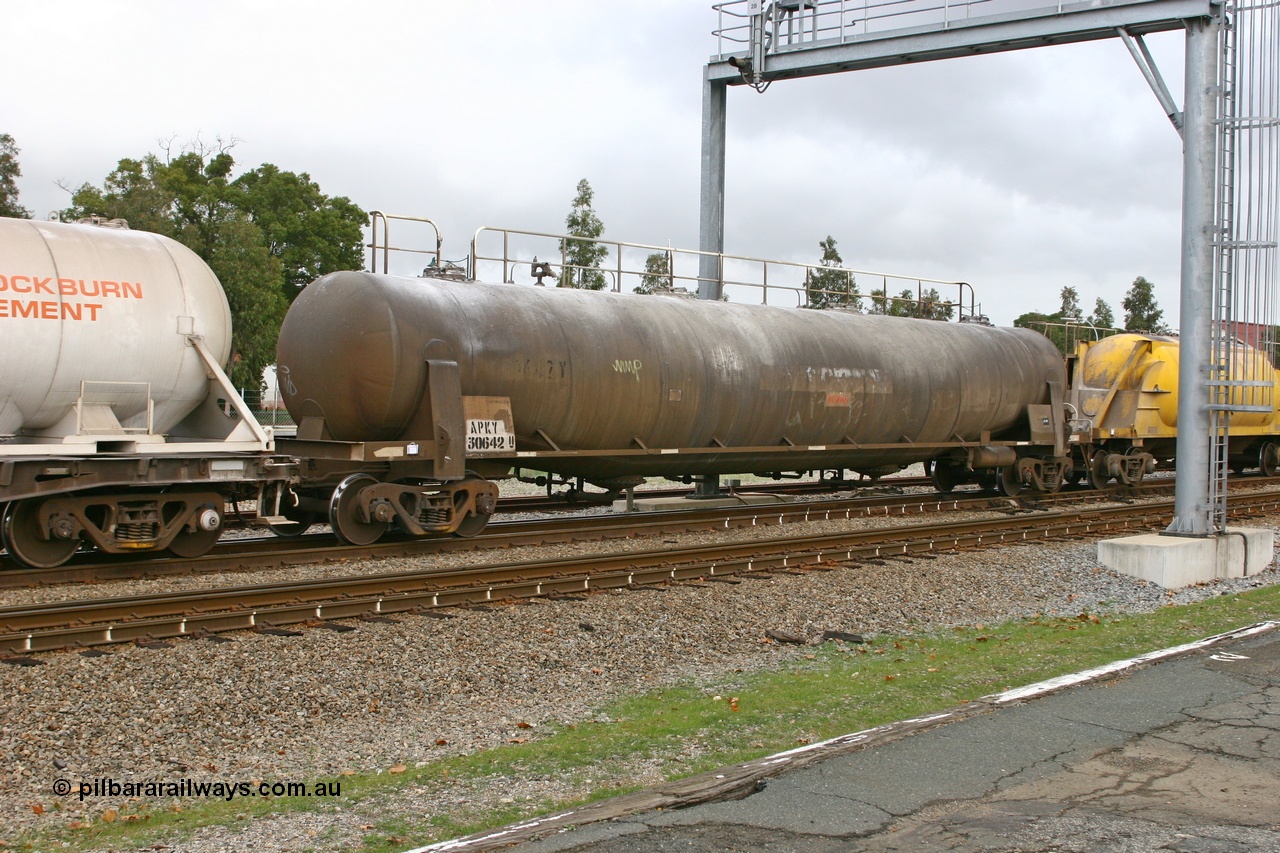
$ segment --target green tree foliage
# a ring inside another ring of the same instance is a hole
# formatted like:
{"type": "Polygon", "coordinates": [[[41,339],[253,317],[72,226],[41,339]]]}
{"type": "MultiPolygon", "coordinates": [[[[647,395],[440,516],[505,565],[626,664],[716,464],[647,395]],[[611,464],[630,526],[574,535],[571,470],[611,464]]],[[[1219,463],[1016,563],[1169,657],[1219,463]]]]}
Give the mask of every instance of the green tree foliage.
{"type": "Polygon", "coordinates": [[[869,313],[891,316],[910,317],[943,321],[950,320],[954,315],[954,306],[945,302],[935,287],[921,292],[918,297],[911,289],[903,289],[897,297],[888,297],[883,289],[872,290],[870,296],[871,304],[869,313]]]}
{"type": "Polygon", "coordinates": [[[896,298],[888,296],[885,289],[873,289],[870,294],[870,309],[868,313],[888,316],[909,317],[914,316],[915,301],[915,294],[908,289],[904,289],[896,298]]]}
{"type": "Polygon", "coordinates": [[[18,203],[19,192],[16,185],[16,178],[21,177],[21,170],[18,160],[19,150],[11,134],[0,134],[0,216],[19,218],[30,218],[31,212],[18,203]]]}
{"type": "Polygon", "coordinates": [[[1099,297],[1096,300],[1094,308],[1092,312],[1086,320],[1091,325],[1098,330],[1114,328],[1115,320],[1113,309],[1106,301],[1099,297]]]}
{"type": "Polygon", "coordinates": [[[807,308],[846,308],[861,310],[861,298],[857,283],[852,273],[839,269],[843,265],[843,261],[836,247],[836,242],[832,236],[828,235],[825,240],[820,241],[819,246],[822,251],[820,262],[822,269],[807,271],[805,282],[807,308]]]}
{"type": "Polygon", "coordinates": [[[267,163],[232,180],[235,162],[226,145],[215,150],[201,145],[164,161],[150,154],[140,160],[122,159],[100,188],[86,183],[76,191],[64,219],[96,215],[128,219],[131,228],[164,234],[188,246],[210,265],[225,289],[233,319],[233,354],[229,374],[239,387],[258,390],[263,367],[273,362],[276,338],[284,313],[301,285],[326,272],[361,267],[363,212],[346,198],[327,198],[306,173],[293,174],[267,163]]]}
{"type": "Polygon", "coordinates": [[[594,192],[585,177],[577,183],[577,194],[571,204],[571,209],[566,219],[566,232],[570,237],[587,238],[578,240],[568,239],[561,240],[561,248],[564,258],[564,267],[557,286],[593,290],[603,290],[607,285],[607,279],[598,267],[608,254],[608,247],[590,241],[600,237],[604,230],[604,224],[592,207],[594,192]]]}
{"type": "Polygon", "coordinates": [[[1081,316],[1078,293],[1075,288],[1068,286],[1062,288],[1060,292],[1060,304],[1059,315],[1064,321],[1074,319],[1079,319],[1081,316]]]}
{"type": "Polygon", "coordinates": [[[955,310],[954,306],[945,301],[936,288],[930,288],[921,294],[920,300],[916,307],[915,316],[925,319],[947,321],[953,318],[955,310]]]}
{"type": "Polygon", "coordinates": [[[262,231],[271,255],[279,259],[282,266],[286,296],[291,300],[298,290],[325,273],[336,270],[360,269],[363,265],[362,229],[368,215],[347,198],[326,196],[308,174],[282,171],[272,164],[264,164],[236,178],[232,188],[240,194],[236,200],[239,207],[247,212],[262,231]]]}
{"type": "Polygon", "coordinates": [[[672,287],[671,268],[671,252],[656,252],[650,254],[646,257],[644,273],[642,274],[640,284],[634,288],[635,292],[641,294],[651,294],[658,290],[672,287]]]}
{"type": "Polygon", "coordinates": [[[1121,304],[1125,314],[1124,328],[1128,331],[1145,331],[1154,334],[1168,334],[1171,330],[1163,322],[1163,311],[1158,307],[1154,294],[1154,285],[1142,276],[1137,276],[1121,304]]]}

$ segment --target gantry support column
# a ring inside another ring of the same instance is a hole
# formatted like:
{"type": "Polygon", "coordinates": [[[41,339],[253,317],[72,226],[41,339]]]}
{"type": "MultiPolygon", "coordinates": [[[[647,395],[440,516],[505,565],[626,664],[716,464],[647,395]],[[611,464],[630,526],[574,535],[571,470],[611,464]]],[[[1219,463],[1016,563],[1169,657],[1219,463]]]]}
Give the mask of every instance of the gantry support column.
{"type": "MultiPolygon", "coordinates": [[[[704,252],[721,253],[724,247],[724,190],[725,186],[727,85],[724,81],[714,81],[704,76],[703,95],[699,249],[704,252]]],[[[704,255],[700,257],[698,294],[700,299],[719,300],[722,295],[722,270],[716,257],[704,255]]]]}
{"type": "Polygon", "coordinates": [[[1186,21],[1183,187],[1178,425],[1174,520],[1165,532],[1169,534],[1203,536],[1212,532],[1209,488],[1211,427],[1209,375],[1217,221],[1214,199],[1217,175],[1216,134],[1220,19],[1198,18],[1186,21]]]}

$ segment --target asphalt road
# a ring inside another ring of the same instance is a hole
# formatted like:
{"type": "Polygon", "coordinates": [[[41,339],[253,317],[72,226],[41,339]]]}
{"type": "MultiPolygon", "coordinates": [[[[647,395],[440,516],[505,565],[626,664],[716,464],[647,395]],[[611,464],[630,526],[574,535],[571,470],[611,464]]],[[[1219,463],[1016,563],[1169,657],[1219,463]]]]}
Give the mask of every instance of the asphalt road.
{"type": "MultiPolygon", "coordinates": [[[[651,810],[565,828],[574,818],[560,821],[553,835],[505,848],[520,853],[651,853],[747,851],[754,853],[889,853],[989,853],[993,851],[1120,853],[1167,850],[1171,853],[1280,853],[1280,631],[1270,630],[1244,638],[1228,640],[1167,660],[1024,701],[993,705],[991,709],[852,751],[836,749],[830,757],[756,783],[743,798],[668,810],[651,810]]],[[[523,830],[506,836],[506,845],[526,834],[523,830]]]]}

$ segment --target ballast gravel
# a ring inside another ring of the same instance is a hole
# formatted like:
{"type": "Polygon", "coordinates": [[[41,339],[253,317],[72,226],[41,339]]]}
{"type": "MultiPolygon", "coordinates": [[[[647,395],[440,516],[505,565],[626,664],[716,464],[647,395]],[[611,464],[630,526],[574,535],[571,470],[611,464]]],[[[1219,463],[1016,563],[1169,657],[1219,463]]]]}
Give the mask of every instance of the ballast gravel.
{"type": "MultiPolygon", "coordinates": [[[[54,795],[54,782],[102,779],[173,782],[183,779],[239,782],[341,780],[343,771],[382,772],[533,736],[553,725],[587,723],[618,697],[677,683],[722,684],[736,673],[775,668],[808,651],[803,647],[761,642],[770,629],[815,639],[827,630],[872,635],[1052,614],[1141,612],[1280,582],[1275,563],[1260,575],[1171,592],[1098,566],[1095,541],[1000,548],[726,583],[678,584],[655,591],[612,591],[576,598],[443,611],[449,618],[407,616],[385,621],[350,621],[353,632],[307,628],[295,637],[239,632],[217,638],[177,641],[158,648],[123,646],[92,653],[40,654],[38,666],[0,665],[0,748],[7,759],[0,771],[0,848],[26,830],[98,821],[130,804],[125,797],[54,795]]],[[[375,801],[324,804],[320,809],[202,829],[162,850],[189,852],[334,850],[359,846],[368,826],[391,814],[429,815],[461,803],[480,810],[583,795],[606,786],[658,782],[656,761],[640,759],[628,766],[598,769],[593,778],[515,778],[480,789],[461,785],[411,786],[375,801]]],[[[417,558],[342,565],[340,573],[404,570],[422,564],[417,558]]],[[[116,595],[170,587],[168,580],[103,584],[93,594],[116,595]]],[[[5,591],[6,605],[38,593],[55,600],[66,589],[5,591]]],[[[799,535],[802,524],[754,530],[751,535],[799,535]]],[[[805,525],[817,533],[836,525],[881,526],[883,520],[805,525]]],[[[621,542],[553,547],[621,550],[621,542]]],[[[214,583],[250,583],[260,579],[237,574],[214,583]]],[[[475,563],[486,558],[474,553],[441,557],[475,563]]],[[[534,555],[511,551],[502,560],[534,555]]],[[[85,597],[83,586],[65,597],[85,597]]]]}

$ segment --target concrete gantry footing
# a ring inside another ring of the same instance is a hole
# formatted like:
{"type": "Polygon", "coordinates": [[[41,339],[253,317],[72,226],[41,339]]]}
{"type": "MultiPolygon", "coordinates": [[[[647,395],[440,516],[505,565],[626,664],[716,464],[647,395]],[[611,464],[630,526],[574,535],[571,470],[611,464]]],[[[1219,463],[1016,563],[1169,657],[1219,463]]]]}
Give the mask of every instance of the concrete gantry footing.
{"type": "Polygon", "coordinates": [[[1158,534],[1148,534],[1101,541],[1098,546],[1098,559],[1104,565],[1118,572],[1152,582],[1166,588],[1179,588],[1221,579],[1246,577],[1260,572],[1272,562],[1274,533],[1271,529],[1228,527],[1224,533],[1202,537],[1188,537],[1158,534]]]}

